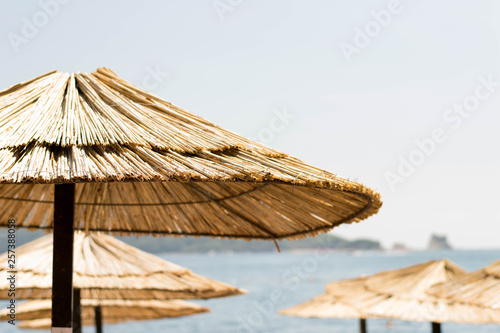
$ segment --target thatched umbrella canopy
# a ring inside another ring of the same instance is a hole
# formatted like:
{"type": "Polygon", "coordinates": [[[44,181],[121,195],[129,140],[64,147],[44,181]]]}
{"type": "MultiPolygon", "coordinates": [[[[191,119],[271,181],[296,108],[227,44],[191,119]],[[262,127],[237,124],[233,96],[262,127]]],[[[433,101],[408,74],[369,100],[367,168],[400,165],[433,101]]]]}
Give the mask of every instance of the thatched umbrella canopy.
{"type": "Polygon", "coordinates": [[[366,320],[367,316],[360,310],[352,305],[348,302],[343,301],[343,297],[351,296],[355,294],[359,294],[364,292],[364,282],[365,278],[358,278],[356,279],[346,280],[330,283],[330,287],[335,287],[335,290],[339,291],[338,294],[326,293],[317,296],[303,303],[281,310],[280,314],[284,315],[308,318],[327,318],[350,319],[360,319],[360,333],[366,333],[366,320]]]}
{"type": "MultiPolygon", "coordinates": [[[[82,299],[125,299],[129,300],[138,299],[146,300],[155,299],[202,299],[237,295],[245,293],[236,287],[198,275],[187,269],[129,245],[113,237],[100,233],[92,233],[76,232],[75,237],[74,255],[75,265],[73,275],[73,286],[80,289],[82,299]]],[[[53,240],[52,235],[47,235],[20,247],[16,250],[18,260],[16,294],[16,299],[37,299],[50,298],[52,290],[52,256],[53,240]]],[[[8,298],[9,281],[5,279],[0,279],[0,299],[8,298]]],[[[0,256],[1,260],[0,275],[4,276],[10,270],[7,266],[7,252],[0,256]]]]}
{"type": "MultiPolygon", "coordinates": [[[[199,313],[210,312],[209,308],[203,307],[196,304],[180,300],[109,300],[81,299],[82,324],[86,326],[95,324],[95,308],[100,307],[102,314],[102,319],[104,323],[109,324],[130,321],[151,320],[164,318],[185,316],[199,313]]],[[[18,327],[46,329],[50,328],[51,322],[50,320],[52,311],[51,300],[34,300],[20,303],[16,309],[16,320],[23,321],[18,327]]],[[[5,321],[10,319],[8,308],[0,310],[0,320],[5,321]]]]}
{"type": "MultiPolygon", "coordinates": [[[[466,273],[465,271],[449,260],[444,259],[439,261],[432,261],[400,269],[382,272],[366,278],[365,283],[366,293],[355,295],[348,299],[349,303],[364,312],[367,316],[391,318],[412,321],[428,321],[432,323],[433,332],[441,332],[440,323],[447,322],[453,322],[477,324],[498,322],[500,318],[500,312],[491,311],[487,309],[449,301],[431,296],[426,292],[429,288],[437,283],[449,281],[466,273]]],[[[329,285],[326,289],[335,295],[335,285],[329,285]]]]}
{"type": "Polygon", "coordinates": [[[449,281],[438,284],[429,289],[428,292],[432,295],[454,301],[463,303],[472,304],[500,311],[500,260],[476,271],[462,275],[449,281]]]}
{"type": "Polygon", "coordinates": [[[336,294],[330,293],[325,293],[305,302],[285,309],[280,311],[280,314],[292,316],[304,317],[308,318],[312,317],[321,318],[338,318],[342,319],[361,318],[365,318],[365,315],[359,310],[341,299],[347,295],[351,296],[356,293],[364,292],[364,284],[365,278],[356,278],[358,279],[344,280],[329,284],[330,287],[335,286],[335,290],[340,292],[336,294]]]}
{"type": "Polygon", "coordinates": [[[121,79],[108,69],[101,68],[91,74],[82,73],[72,74],[51,72],[0,92],[0,223],[6,227],[7,219],[16,218],[17,226],[49,229],[53,227],[54,189],[51,183],[75,183],[75,229],[131,233],[227,237],[247,239],[294,239],[327,231],[340,224],[359,221],[377,212],[381,205],[379,194],[360,184],[308,165],[297,159],[235,134],[169,103],[121,79]]]}
{"type": "Polygon", "coordinates": [[[364,318],[365,315],[347,302],[343,302],[342,299],[329,294],[322,294],[315,297],[310,300],[305,302],[280,311],[280,314],[284,315],[308,318],[338,318],[343,319],[364,318]]]}
{"type": "MultiPolygon", "coordinates": [[[[305,317],[334,318],[356,318],[364,319],[374,317],[382,317],[413,321],[428,321],[432,323],[433,332],[440,332],[440,323],[445,322],[471,323],[475,324],[500,322],[500,311],[495,311],[476,306],[451,301],[431,296],[426,291],[434,284],[445,281],[449,281],[466,273],[459,267],[446,259],[439,261],[431,261],[426,263],[395,270],[386,271],[371,276],[329,283],[326,287],[326,292],[302,304],[283,310],[282,314],[305,317]],[[338,314],[335,309],[342,309],[338,314]]],[[[363,333],[364,320],[361,324],[363,333]]]]}
{"type": "Polygon", "coordinates": [[[51,72],[0,92],[0,226],[8,226],[9,219],[16,219],[18,227],[54,229],[53,305],[54,309],[54,326],[64,333],[71,329],[64,326],[72,320],[70,312],[72,277],[73,229],[125,233],[227,237],[247,239],[295,239],[328,231],[339,224],[359,221],[377,212],[381,205],[379,194],[362,185],[310,166],[294,158],[237,135],[177,107],[123,80],[107,69],[99,69],[91,74],[82,73],[70,74],[51,72]]]}

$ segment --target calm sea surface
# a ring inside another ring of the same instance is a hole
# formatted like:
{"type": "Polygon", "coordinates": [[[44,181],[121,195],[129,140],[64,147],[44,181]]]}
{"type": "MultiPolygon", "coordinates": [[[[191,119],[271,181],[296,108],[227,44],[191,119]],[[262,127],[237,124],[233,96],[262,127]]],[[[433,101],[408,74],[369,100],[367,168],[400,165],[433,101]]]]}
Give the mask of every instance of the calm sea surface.
{"type": "MultiPolygon", "coordinates": [[[[178,333],[199,332],[209,333],[230,332],[240,333],[259,332],[291,332],[295,333],[318,332],[359,332],[358,320],[320,319],[306,319],[281,316],[278,311],[289,306],[305,301],[323,292],[325,286],[328,282],[410,265],[433,259],[448,258],[469,271],[475,270],[500,258],[500,250],[454,251],[393,253],[365,252],[352,254],[342,253],[254,253],[232,254],[175,254],[161,255],[164,259],[189,268],[195,272],[233,285],[247,290],[248,294],[234,297],[195,302],[212,309],[211,313],[190,316],[181,318],[119,324],[106,326],[105,333],[123,333],[142,332],[155,333],[174,332],[178,333]]],[[[430,323],[394,321],[392,328],[386,328],[386,319],[369,319],[368,324],[368,332],[430,332],[430,323]]],[[[444,323],[443,333],[459,333],[500,332],[500,325],[471,325],[444,323]]],[[[20,332],[3,321],[0,325],[0,333],[20,332]]],[[[96,332],[93,327],[84,328],[85,333],[96,332]]]]}

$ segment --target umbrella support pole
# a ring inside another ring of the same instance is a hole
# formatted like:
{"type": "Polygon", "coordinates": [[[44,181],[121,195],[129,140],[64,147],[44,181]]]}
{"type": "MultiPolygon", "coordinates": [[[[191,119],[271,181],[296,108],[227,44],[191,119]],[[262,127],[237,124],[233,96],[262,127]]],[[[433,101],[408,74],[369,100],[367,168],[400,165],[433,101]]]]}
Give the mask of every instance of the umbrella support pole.
{"type": "Polygon", "coordinates": [[[82,319],[81,314],[82,316],[81,307],[81,290],[78,288],[73,288],[73,333],[82,333],[82,319]]]}
{"type": "Polygon", "coordinates": [[[367,332],[366,327],[366,319],[362,318],[360,318],[360,333],[365,333],[367,332]]]}
{"type": "Polygon", "coordinates": [[[432,327],[432,333],[441,333],[441,324],[439,323],[433,322],[431,323],[432,327]]]}
{"type": "Polygon", "coordinates": [[[52,328],[51,333],[72,333],[72,320],[73,272],[73,254],[74,232],[74,225],[75,183],[67,184],[54,184],[54,211],[53,234],[53,263],[52,286],[52,328]]]}
{"type": "Polygon", "coordinates": [[[101,308],[99,305],[95,307],[95,317],[96,333],[102,333],[102,313],[101,308]]]}

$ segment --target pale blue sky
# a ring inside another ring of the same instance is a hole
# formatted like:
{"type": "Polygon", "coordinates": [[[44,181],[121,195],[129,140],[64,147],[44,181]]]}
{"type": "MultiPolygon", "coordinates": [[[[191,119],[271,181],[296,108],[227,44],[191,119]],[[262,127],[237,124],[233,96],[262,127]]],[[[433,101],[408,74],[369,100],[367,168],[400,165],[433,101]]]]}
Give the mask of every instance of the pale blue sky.
{"type": "Polygon", "coordinates": [[[90,72],[101,66],[109,67],[122,77],[138,85],[146,85],[163,98],[240,134],[256,139],[271,127],[276,110],[286,110],[295,117],[265,143],[314,165],[361,182],[381,192],[384,204],[379,214],[361,223],[337,228],[335,232],[347,238],[370,237],[380,239],[386,247],[397,241],[424,248],[432,232],[447,234],[451,243],[459,247],[500,247],[500,216],[497,190],[500,186],[499,129],[500,85],[455,129],[443,117],[446,110],[474,95],[482,77],[500,81],[499,43],[500,39],[500,6],[494,1],[400,1],[398,14],[391,14],[390,22],[374,34],[369,44],[347,61],[339,47],[343,43],[354,45],[355,31],[375,22],[371,12],[387,9],[391,1],[291,1],[277,0],[157,1],[137,2],[69,1],[54,8],[54,0],[39,1],[0,1],[0,89],[55,69],[67,72],[90,72]],[[418,148],[414,140],[424,140],[440,127],[447,136],[415,171],[392,189],[387,180],[387,172],[396,173],[401,157],[408,159],[418,148]],[[148,72],[157,68],[167,74],[154,81],[148,72]],[[28,26],[36,23],[35,30],[29,31],[28,26]]]}

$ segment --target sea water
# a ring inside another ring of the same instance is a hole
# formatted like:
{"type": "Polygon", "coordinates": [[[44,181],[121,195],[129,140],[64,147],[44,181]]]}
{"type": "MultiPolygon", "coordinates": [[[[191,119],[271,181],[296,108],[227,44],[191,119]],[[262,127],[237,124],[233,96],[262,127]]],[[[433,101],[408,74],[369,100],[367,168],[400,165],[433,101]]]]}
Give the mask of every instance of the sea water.
{"type": "MultiPolygon", "coordinates": [[[[311,319],[283,316],[278,313],[281,309],[303,302],[323,292],[326,284],[332,281],[372,274],[385,270],[399,268],[424,262],[433,259],[449,258],[467,271],[476,270],[500,258],[500,250],[456,250],[454,251],[376,252],[358,252],[350,253],[318,251],[298,253],[250,253],[182,254],[161,254],[162,258],[190,269],[199,274],[245,289],[248,293],[244,295],[217,299],[192,301],[203,306],[211,308],[212,312],[179,318],[106,325],[104,329],[105,333],[133,333],[137,332],[160,333],[170,332],[181,333],[195,332],[208,333],[232,332],[236,333],[275,332],[303,333],[310,332],[359,332],[359,320],[325,319],[311,319]]],[[[430,332],[430,323],[394,320],[389,323],[387,319],[367,319],[368,332],[387,332],[391,333],[430,332]]],[[[445,333],[487,333],[500,332],[500,325],[476,325],[444,323],[441,330],[445,333]]],[[[10,333],[20,331],[1,321],[0,332],[10,333]]],[[[85,327],[84,333],[96,332],[94,327],[85,327]]]]}

